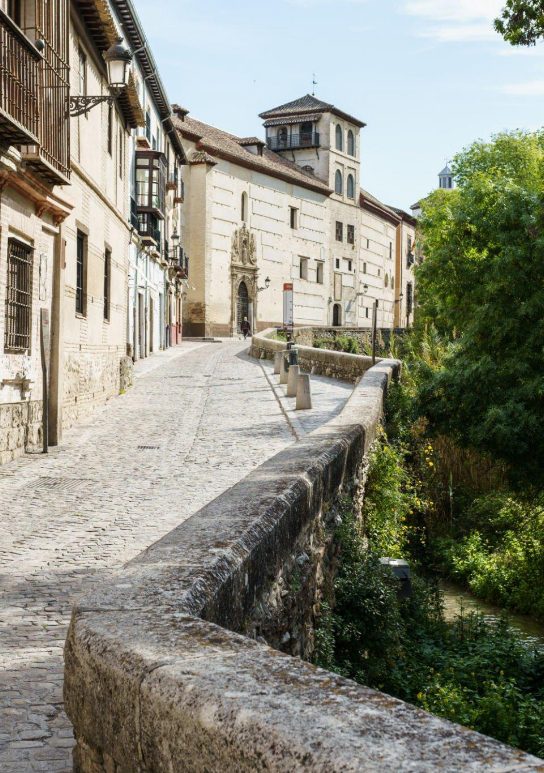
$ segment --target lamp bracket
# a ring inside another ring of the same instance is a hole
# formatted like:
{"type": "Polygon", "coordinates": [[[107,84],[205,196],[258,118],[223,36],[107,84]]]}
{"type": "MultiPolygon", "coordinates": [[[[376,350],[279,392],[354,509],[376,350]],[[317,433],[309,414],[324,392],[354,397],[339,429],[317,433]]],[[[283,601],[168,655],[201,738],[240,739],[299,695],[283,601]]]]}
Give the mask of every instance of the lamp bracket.
{"type": "Polygon", "coordinates": [[[112,87],[110,95],[92,96],[69,96],[67,99],[67,116],[74,117],[85,114],[97,105],[105,102],[112,106],[116,97],[118,96],[121,90],[112,87]]]}

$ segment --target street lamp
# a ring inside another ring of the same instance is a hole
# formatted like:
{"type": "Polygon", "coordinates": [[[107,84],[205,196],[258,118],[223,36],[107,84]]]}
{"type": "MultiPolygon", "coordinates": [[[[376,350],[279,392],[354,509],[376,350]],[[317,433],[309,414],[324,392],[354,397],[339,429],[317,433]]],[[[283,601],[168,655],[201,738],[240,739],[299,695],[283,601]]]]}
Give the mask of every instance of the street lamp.
{"type": "Polygon", "coordinates": [[[83,95],[71,96],[67,97],[67,115],[74,117],[86,113],[95,106],[104,102],[113,105],[114,98],[119,96],[123,90],[128,85],[132,58],[132,54],[123,43],[123,38],[119,37],[104,53],[103,56],[106,62],[110,94],[98,96],[87,96],[83,95]]]}
{"type": "Polygon", "coordinates": [[[263,287],[259,287],[257,288],[257,292],[261,292],[265,290],[269,289],[271,282],[270,278],[267,276],[264,283],[266,285],[263,287]]]}

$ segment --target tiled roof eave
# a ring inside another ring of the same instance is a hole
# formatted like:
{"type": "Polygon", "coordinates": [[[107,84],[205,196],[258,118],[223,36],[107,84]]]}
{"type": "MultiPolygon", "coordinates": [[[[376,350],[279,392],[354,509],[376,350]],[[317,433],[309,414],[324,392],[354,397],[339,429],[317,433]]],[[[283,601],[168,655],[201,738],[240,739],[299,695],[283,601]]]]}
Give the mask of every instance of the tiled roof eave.
{"type": "Polygon", "coordinates": [[[290,116],[286,115],[282,117],[268,119],[263,124],[264,127],[278,126],[292,124],[297,124],[305,122],[310,122],[319,121],[322,114],[318,113],[312,113],[308,114],[292,115],[290,116]]]}
{"type": "Polygon", "coordinates": [[[249,153],[247,159],[228,152],[213,145],[208,145],[204,138],[199,143],[199,147],[208,152],[213,156],[262,173],[270,176],[322,194],[329,197],[333,192],[327,185],[310,179],[306,180],[290,173],[287,169],[284,171],[280,169],[272,169],[265,164],[259,163],[259,156],[249,153]]]}

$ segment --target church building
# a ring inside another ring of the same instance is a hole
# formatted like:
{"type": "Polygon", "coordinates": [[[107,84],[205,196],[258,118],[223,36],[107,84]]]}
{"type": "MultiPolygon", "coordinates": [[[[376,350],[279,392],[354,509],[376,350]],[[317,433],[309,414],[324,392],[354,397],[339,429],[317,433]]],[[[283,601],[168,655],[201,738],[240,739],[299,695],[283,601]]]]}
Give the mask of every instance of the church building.
{"type": "Polygon", "coordinates": [[[366,123],[311,94],[260,113],[264,123],[264,141],[256,137],[240,138],[194,119],[178,107],[176,123],[188,162],[183,171],[186,191],[185,243],[191,266],[189,286],[184,304],[184,336],[236,336],[246,316],[254,331],[283,324],[283,284],[291,283],[294,291],[294,320],[297,325],[363,327],[371,325],[371,309],[377,299],[379,326],[392,328],[395,318],[395,273],[398,228],[402,227],[402,216],[361,190],[361,131],[366,123]],[[370,206],[372,223],[367,222],[370,206]]]}

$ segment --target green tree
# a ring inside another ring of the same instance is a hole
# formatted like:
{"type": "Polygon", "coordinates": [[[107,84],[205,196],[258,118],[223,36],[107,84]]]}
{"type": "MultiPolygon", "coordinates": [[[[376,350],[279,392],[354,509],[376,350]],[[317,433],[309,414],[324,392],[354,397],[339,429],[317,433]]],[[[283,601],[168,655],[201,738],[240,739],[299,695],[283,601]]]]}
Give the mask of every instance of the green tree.
{"type": "Polygon", "coordinates": [[[504,459],[523,480],[544,483],[544,131],[533,133],[515,132],[498,135],[489,143],[478,141],[454,158],[453,167],[458,187],[453,191],[436,191],[424,205],[421,229],[425,259],[417,274],[421,321],[433,323],[452,343],[442,366],[421,390],[422,409],[434,426],[462,443],[504,459]]]}
{"type": "Polygon", "coordinates": [[[495,28],[511,45],[534,45],[538,39],[544,36],[544,0],[507,0],[500,18],[495,20],[495,28]]]}

